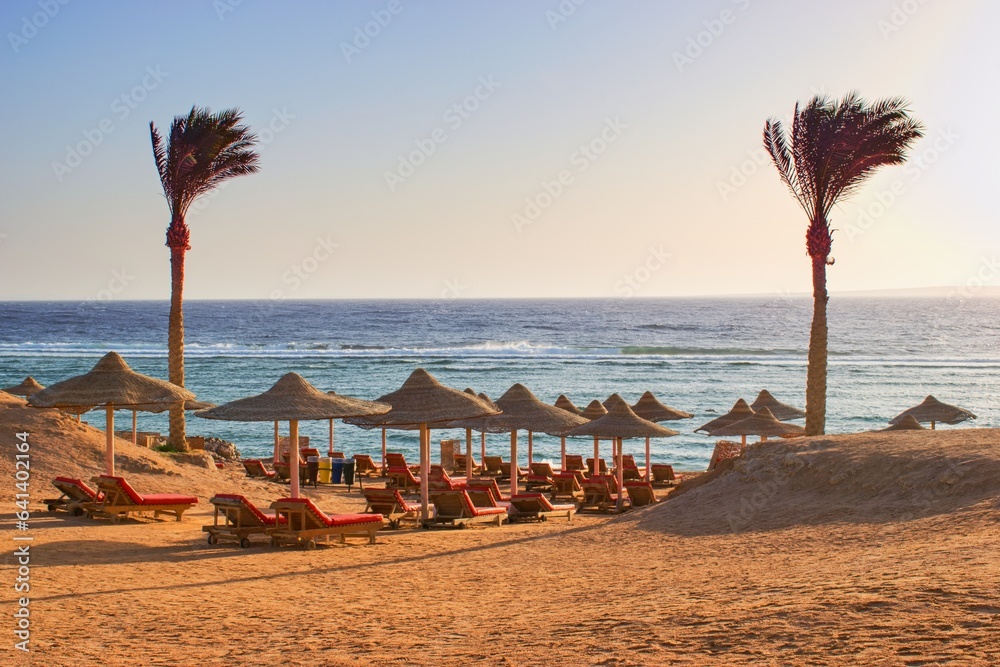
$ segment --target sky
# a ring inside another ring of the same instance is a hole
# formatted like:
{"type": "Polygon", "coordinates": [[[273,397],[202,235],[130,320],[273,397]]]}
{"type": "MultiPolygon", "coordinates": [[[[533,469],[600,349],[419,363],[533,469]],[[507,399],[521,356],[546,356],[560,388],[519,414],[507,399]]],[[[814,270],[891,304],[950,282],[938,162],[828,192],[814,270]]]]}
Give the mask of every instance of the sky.
{"type": "Polygon", "coordinates": [[[193,249],[186,255],[186,299],[348,298],[647,297],[808,292],[812,275],[804,246],[806,219],[762,153],[760,134],[767,117],[788,118],[796,105],[819,93],[839,97],[854,89],[869,99],[903,95],[927,130],[907,165],[885,169],[833,212],[835,265],[829,271],[831,291],[1000,283],[1000,231],[992,198],[996,171],[1000,3],[977,0],[712,1],[584,0],[266,2],[262,0],[111,2],[6,0],[0,7],[0,68],[5,86],[0,147],[0,299],[166,299],[169,295],[169,256],[163,237],[170,218],[151,156],[149,122],[163,129],[193,106],[239,107],[260,141],[260,173],[232,180],[189,213],[193,249]]]}

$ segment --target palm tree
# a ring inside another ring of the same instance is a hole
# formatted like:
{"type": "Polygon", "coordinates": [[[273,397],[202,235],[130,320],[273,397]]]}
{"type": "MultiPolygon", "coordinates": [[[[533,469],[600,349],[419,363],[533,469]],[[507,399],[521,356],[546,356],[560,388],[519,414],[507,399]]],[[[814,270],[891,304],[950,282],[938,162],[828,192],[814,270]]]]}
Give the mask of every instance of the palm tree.
{"type": "MultiPolygon", "coordinates": [[[[258,155],[252,150],[257,139],[242,122],[242,112],[234,107],[213,115],[210,109],[194,107],[186,116],[175,116],[166,143],[151,121],[150,128],[154,158],[171,216],[166,233],[166,244],[170,249],[171,273],[171,298],[168,335],[168,362],[170,383],[184,387],[184,353],[183,298],[185,252],[190,249],[190,231],[185,221],[186,214],[195,200],[231,178],[258,172],[258,155]]],[[[179,449],[187,451],[184,410],[178,407],[170,411],[169,428],[169,442],[179,449]]]]}
{"type": "Polygon", "coordinates": [[[814,311],[810,334],[806,396],[806,433],[811,436],[825,432],[828,337],[826,267],[834,263],[830,256],[832,241],[829,214],[834,205],[857,190],[867,177],[884,165],[897,165],[905,162],[909,146],[924,133],[922,124],[910,116],[906,101],[900,98],[880,100],[870,104],[853,92],[837,102],[824,96],[815,96],[803,109],[796,105],[790,135],[779,120],[769,119],[764,126],[763,141],[781,178],[810,220],[806,235],[807,252],[812,262],[814,311]]]}

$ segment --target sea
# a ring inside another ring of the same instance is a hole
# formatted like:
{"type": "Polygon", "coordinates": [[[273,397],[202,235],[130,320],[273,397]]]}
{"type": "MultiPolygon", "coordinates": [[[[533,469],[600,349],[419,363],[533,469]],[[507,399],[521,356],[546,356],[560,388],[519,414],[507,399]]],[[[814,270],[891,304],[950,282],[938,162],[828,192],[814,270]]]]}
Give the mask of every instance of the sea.
{"type": "MultiPolygon", "coordinates": [[[[459,391],[469,387],[497,399],[514,383],[521,382],[547,403],[564,393],[580,407],[616,392],[632,404],[647,389],[668,405],[694,414],[693,418],[667,424],[681,434],[652,442],[652,459],[685,470],[705,469],[715,442],[693,429],[725,412],[741,397],[750,402],[763,387],[785,403],[804,408],[811,298],[777,296],[756,298],[711,298],[555,300],[340,300],[186,301],[186,386],[202,400],[219,404],[266,390],[285,372],[298,372],[320,389],[372,400],[395,389],[419,366],[459,391]]],[[[827,433],[845,433],[884,428],[890,418],[930,395],[973,411],[979,419],[949,428],[1000,426],[1000,298],[833,298],[830,307],[827,433]]],[[[104,353],[114,349],[138,372],[166,379],[168,303],[154,301],[0,302],[0,387],[16,384],[29,374],[45,385],[88,371],[104,353]]],[[[187,434],[220,437],[235,442],[244,456],[269,456],[273,441],[273,424],[209,421],[189,414],[187,434]]],[[[382,434],[337,422],[335,432],[336,450],[379,456],[382,434]]],[[[389,431],[388,448],[417,460],[417,438],[414,432],[389,431]]],[[[534,460],[558,461],[560,442],[556,437],[535,435],[534,460]]],[[[329,437],[328,422],[302,422],[299,432],[324,449],[329,437]]],[[[139,413],[139,430],[167,432],[167,416],[139,413]]],[[[487,451],[508,455],[509,437],[490,434],[487,451]]],[[[464,438],[464,431],[432,430],[433,441],[464,438]]],[[[591,453],[592,440],[569,440],[569,452],[591,453]]],[[[97,428],[104,428],[104,413],[98,409],[82,417],[97,428]]],[[[625,451],[642,455],[644,441],[626,441],[625,451]]],[[[117,412],[120,431],[131,427],[131,413],[117,412]]],[[[521,462],[527,459],[522,435],[521,462]]]]}

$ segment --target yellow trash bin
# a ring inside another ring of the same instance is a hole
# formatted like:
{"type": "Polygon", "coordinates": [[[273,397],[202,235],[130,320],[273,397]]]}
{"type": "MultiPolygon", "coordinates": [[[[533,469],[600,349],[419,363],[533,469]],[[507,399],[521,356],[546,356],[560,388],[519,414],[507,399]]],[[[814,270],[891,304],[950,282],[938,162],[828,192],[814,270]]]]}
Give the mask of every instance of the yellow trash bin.
{"type": "Polygon", "coordinates": [[[332,464],[332,457],[320,457],[319,461],[318,480],[319,483],[327,484],[331,484],[332,464]]]}

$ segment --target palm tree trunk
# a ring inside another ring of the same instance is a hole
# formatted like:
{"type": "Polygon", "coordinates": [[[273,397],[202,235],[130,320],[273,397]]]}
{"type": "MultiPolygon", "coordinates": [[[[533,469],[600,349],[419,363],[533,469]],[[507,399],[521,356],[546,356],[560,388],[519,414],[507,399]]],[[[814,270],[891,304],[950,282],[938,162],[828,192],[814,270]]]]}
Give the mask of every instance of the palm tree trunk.
{"type": "MultiPolygon", "coordinates": [[[[170,245],[171,259],[171,298],[168,329],[168,365],[169,381],[180,387],[184,387],[184,332],[182,304],[183,300],[184,272],[184,261],[187,248],[186,244],[170,245]]],[[[187,451],[185,413],[182,406],[169,410],[169,443],[181,451],[187,451]]]]}
{"type": "Polygon", "coordinates": [[[812,263],[814,309],[809,342],[806,399],[806,435],[820,435],[825,433],[828,338],[827,311],[828,297],[826,279],[827,256],[813,255],[812,263]]]}

